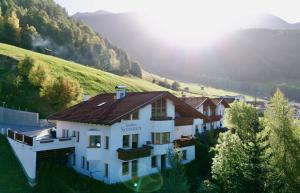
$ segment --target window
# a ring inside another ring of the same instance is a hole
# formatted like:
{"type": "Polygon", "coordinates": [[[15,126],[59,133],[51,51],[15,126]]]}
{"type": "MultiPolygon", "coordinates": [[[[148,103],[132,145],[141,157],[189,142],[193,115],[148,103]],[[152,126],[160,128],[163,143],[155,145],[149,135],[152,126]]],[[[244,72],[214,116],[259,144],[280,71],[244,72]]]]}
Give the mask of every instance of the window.
{"type": "Polygon", "coordinates": [[[133,177],[137,177],[138,175],[138,160],[133,160],[132,163],[132,175],[133,177]]]}
{"type": "Polygon", "coordinates": [[[76,156],[74,152],[72,160],[72,165],[75,166],[76,164],[76,156]]]}
{"type": "Polygon", "coordinates": [[[104,176],[107,177],[108,177],[108,164],[106,162],[104,165],[104,176]]]}
{"type": "Polygon", "coordinates": [[[162,144],[166,144],[170,143],[170,133],[168,132],[164,132],[166,133],[162,133],[162,144]]]}
{"type": "Polygon", "coordinates": [[[75,137],[76,136],[76,132],[74,131],[72,131],[72,136],[75,137]]]}
{"type": "Polygon", "coordinates": [[[157,157],[156,156],[152,156],[151,159],[151,167],[153,168],[157,167],[157,157]]]}
{"type": "Polygon", "coordinates": [[[105,136],[105,140],[106,138],[105,143],[105,149],[109,149],[109,137],[107,136],[105,136]]]}
{"type": "Polygon", "coordinates": [[[139,118],[139,111],[136,111],[132,113],[132,120],[138,120],[139,118]]]}
{"type": "Polygon", "coordinates": [[[155,142],[155,133],[151,133],[151,141],[153,145],[155,142]]]}
{"type": "Polygon", "coordinates": [[[80,133],[81,132],[77,131],[77,143],[81,142],[80,141],[80,133]]]}
{"type": "Polygon", "coordinates": [[[93,136],[93,135],[89,137],[89,147],[96,148],[100,148],[101,146],[101,136],[93,136]]]}
{"type": "Polygon", "coordinates": [[[85,168],[85,157],[82,156],[81,164],[81,168],[85,168]]]}
{"type": "Polygon", "coordinates": [[[138,134],[133,134],[132,137],[132,148],[138,148],[138,134]]]}
{"type": "Polygon", "coordinates": [[[152,103],[152,118],[156,119],[158,118],[162,118],[166,117],[166,103],[164,99],[162,98],[156,101],[157,102],[152,103]]]}
{"type": "Polygon", "coordinates": [[[187,150],[183,150],[182,153],[182,160],[186,160],[187,158],[187,150]]]}
{"type": "Polygon", "coordinates": [[[126,175],[129,174],[129,162],[123,162],[122,165],[122,175],[126,175]]]}
{"type": "Polygon", "coordinates": [[[90,165],[88,160],[86,163],[86,170],[89,171],[89,165],[90,165]]]}
{"type": "Polygon", "coordinates": [[[155,133],[155,144],[160,144],[160,133],[155,133]]]}
{"type": "Polygon", "coordinates": [[[139,118],[139,111],[137,111],[139,110],[135,111],[132,113],[128,115],[123,118],[125,120],[138,120],[139,118]]]}
{"type": "Polygon", "coordinates": [[[62,132],[62,137],[65,138],[69,136],[69,130],[65,129],[63,129],[62,132]]]}
{"type": "Polygon", "coordinates": [[[123,148],[128,148],[129,146],[130,141],[129,143],[130,138],[130,135],[123,135],[123,148]]]}
{"type": "Polygon", "coordinates": [[[196,125],[195,128],[195,134],[199,134],[199,125],[196,125]]]}

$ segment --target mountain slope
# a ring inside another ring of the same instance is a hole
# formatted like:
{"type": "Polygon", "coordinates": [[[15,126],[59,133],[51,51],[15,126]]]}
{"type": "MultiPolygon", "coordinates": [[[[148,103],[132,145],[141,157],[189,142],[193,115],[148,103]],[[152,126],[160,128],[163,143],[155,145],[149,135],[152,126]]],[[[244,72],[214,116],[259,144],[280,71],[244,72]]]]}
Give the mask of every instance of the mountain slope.
{"type": "Polygon", "coordinates": [[[126,51],[112,44],[106,39],[81,22],[77,22],[67,14],[66,10],[57,4],[52,0],[25,0],[0,0],[0,42],[10,44],[24,48],[37,51],[42,53],[46,53],[77,62],[120,75],[126,75],[130,74],[136,76],[141,77],[141,69],[138,63],[130,59],[126,51]]]}
{"type": "Polygon", "coordinates": [[[113,14],[100,15],[92,13],[83,15],[78,13],[73,18],[80,20],[89,25],[96,31],[102,34],[113,42],[126,49],[133,58],[142,63],[144,68],[148,71],[179,80],[199,83],[225,89],[238,91],[261,96],[269,96],[275,87],[281,87],[289,98],[300,100],[300,86],[298,83],[300,80],[300,56],[298,52],[300,49],[300,24],[291,24],[275,16],[264,14],[251,18],[249,22],[245,22],[238,31],[230,33],[227,36],[206,48],[190,51],[182,48],[169,46],[165,43],[158,40],[140,25],[137,19],[137,15],[133,13],[113,14]],[[112,23],[117,25],[108,25],[112,23]]]}
{"type": "MultiPolygon", "coordinates": [[[[25,109],[33,111],[40,112],[42,117],[53,113],[53,109],[39,97],[39,91],[34,87],[26,85],[21,86],[20,88],[12,89],[12,92],[17,91],[19,93],[5,97],[9,91],[1,89],[1,85],[2,81],[11,81],[10,76],[13,75],[17,75],[17,70],[15,66],[18,60],[24,59],[26,55],[35,58],[38,63],[46,66],[50,69],[50,73],[55,77],[61,76],[65,77],[69,77],[79,82],[83,90],[83,94],[93,95],[101,93],[115,92],[115,85],[126,85],[129,91],[151,91],[166,90],[180,96],[182,92],[176,92],[157,85],[151,82],[152,78],[147,78],[143,79],[131,76],[120,76],[85,66],[79,64],[71,61],[68,61],[55,57],[38,53],[13,46],[0,43],[0,101],[5,101],[8,106],[9,107],[25,109]],[[15,62],[13,60],[8,63],[3,63],[2,56],[13,58],[15,62]]],[[[212,88],[205,88],[205,93],[201,88],[201,86],[181,83],[185,87],[189,87],[189,90],[195,95],[199,95],[203,94],[208,95],[236,95],[237,93],[214,89],[212,88]]]]}

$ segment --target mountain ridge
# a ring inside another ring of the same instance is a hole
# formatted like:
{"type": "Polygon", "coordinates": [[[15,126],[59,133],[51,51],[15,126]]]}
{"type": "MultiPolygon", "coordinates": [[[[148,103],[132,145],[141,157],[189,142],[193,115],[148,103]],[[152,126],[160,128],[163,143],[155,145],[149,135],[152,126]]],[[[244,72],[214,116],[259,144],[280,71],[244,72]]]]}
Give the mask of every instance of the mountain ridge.
{"type": "Polygon", "coordinates": [[[264,14],[265,29],[261,28],[261,23],[248,29],[240,29],[230,33],[224,38],[206,48],[195,50],[193,52],[174,46],[167,45],[154,37],[146,30],[142,28],[132,13],[125,14],[112,14],[104,16],[86,16],[81,18],[77,17],[76,20],[81,20],[98,32],[123,48],[127,50],[131,57],[143,64],[143,68],[147,71],[177,80],[199,83],[221,88],[243,92],[253,95],[257,94],[263,97],[269,96],[273,92],[274,88],[284,86],[285,93],[290,99],[295,99],[300,100],[296,95],[300,95],[300,72],[300,68],[298,64],[300,61],[300,57],[297,50],[300,50],[300,29],[287,29],[290,28],[298,28],[299,23],[291,24],[278,17],[264,14]],[[279,26],[283,29],[272,29],[279,26]],[[114,23],[113,27],[110,23],[114,23]],[[286,85],[289,89],[285,89],[286,85]]]}

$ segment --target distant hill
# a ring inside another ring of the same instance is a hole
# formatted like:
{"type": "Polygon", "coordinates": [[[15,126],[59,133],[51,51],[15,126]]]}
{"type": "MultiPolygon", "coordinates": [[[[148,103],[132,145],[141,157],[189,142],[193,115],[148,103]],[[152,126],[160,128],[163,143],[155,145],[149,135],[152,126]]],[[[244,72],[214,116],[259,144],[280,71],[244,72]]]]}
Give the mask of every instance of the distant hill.
{"type": "Polygon", "coordinates": [[[300,100],[300,64],[300,23],[291,24],[278,17],[266,14],[258,15],[251,17],[240,26],[240,30],[231,33],[221,40],[207,48],[191,52],[178,47],[171,47],[158,40],[142,27],[138,21],[138,15],[134,13],[108,14],[100,15],[96,13],[84,14],[77,13],[74,18],[82,21],[104,36],[108,38],[114,43],[127,50],[131,57],[142,63],[144,68],[151,72],[179,80],[200,83],[227,89],[241,91],[262,96],[269,96],[276,86],[282,88],[290,99],[295,99],[300,100]]]}
{"type": "MultiPolygon", "coordinates": [[[[65,60],[55,57],[23,49],[9,45],[0,43],[0,101],[3,102],[5,101],[8,107],[25,109],[41,113],[41,117],[44,117],[54,112],[51,106],[46,101],[39,97],[39,91],[37,87],[30,85],[29,86],[27,81],[18,79],[18,71],[16,67],[17,61],[24,59],[26,55],[36,59],[37,63],[48,67],[51,72],[47,75],[68,77],[79,82],[84,94],[90,95],[92,96],[101,93],[108,93],[115,92],[115,85],[126,85],[129,91],[159,91],[164,90],[172,92],[173,94],[181,96],[181,92],[176,92],[157,85],[151,82],[154,76],[153,74],[143,73],[148,76],[143,79],[131,76],[120,76],[116,75],[89,67],[70,61],[65,60]],[[8,89],[3,89],[7,83],[12,86],[8,89]],[[18,80],[18,82],[13,82],[10,80],[18,80]]],[[[206,87],[202,89],[202,86],[190,84],[180,83],[183,88],[187,86],[192,94],[197,95],[236,95],[239,93],[234,93],[222,90],[206,87]]],[[[156,81],[162,78],[155,76],[156,81]]]]}
{"type": "Polygon", "coordinates": [[[289,23],[283,19],[274,15],[268,14],[258,14],[256,15],[252,15],[247,18],[241,25],[241,28],[253,28],[272,29],[290,30],[293,29],[300,29],[300,23],[289,23]]]}

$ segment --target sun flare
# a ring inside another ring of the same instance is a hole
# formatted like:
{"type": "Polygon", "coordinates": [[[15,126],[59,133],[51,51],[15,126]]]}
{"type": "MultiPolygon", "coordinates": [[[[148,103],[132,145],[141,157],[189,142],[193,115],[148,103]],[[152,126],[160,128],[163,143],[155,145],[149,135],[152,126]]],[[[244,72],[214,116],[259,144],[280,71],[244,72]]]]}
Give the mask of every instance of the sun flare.
{"type": "MultiPolygon", "coordinates": [[[[169,43],[183,47],[188,48],[202,47],[212,43],[228,33],[238,28],[238,21],[240,18],[241,14],[236,12],[228,13],[225,14],[223,10],[216,8],[214,12],[208,11],[212,9],[204,9],[195,4],[190,4],[183,7],[179,4],[174,3],[167,9],[164,7],[156,7],[140,14],[141,15],[140,19],[142,24],[146,27],[148,31],[154,34],[158,38],[169,43]]],[[[206,5],[207,8],[210,5],[206,5]]]]}

